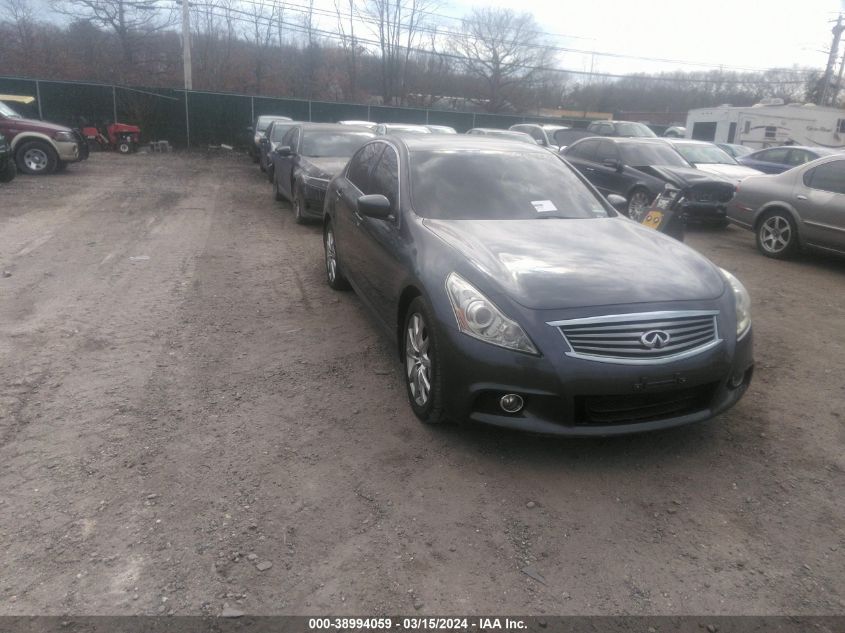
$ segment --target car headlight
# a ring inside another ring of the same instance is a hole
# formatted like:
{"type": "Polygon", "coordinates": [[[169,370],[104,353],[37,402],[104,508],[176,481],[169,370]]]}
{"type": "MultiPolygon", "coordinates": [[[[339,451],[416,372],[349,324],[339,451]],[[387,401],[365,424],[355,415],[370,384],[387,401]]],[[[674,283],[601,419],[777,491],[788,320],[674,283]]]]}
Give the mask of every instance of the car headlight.
{"type": "Polygon", "coordinates": [[[524,331],[517,323],[507,317],[488,299],[475,288],[456,273],[451,273],[446,281],[446,287],[459,328],[463,333],[491,344],[532,354],[538,354],[537,350],[524,331]]]}
{"type": "Polygon", "coordinates": [[[724,269],[720,269],[723,275],[730,285],[732,289],[734,297],[736,309],[736,333],[738,339],[747,332],[751,325],[751,303],[750,296],[743,284],[734,276],[724,269]]]}
{"type": "Polygon", "coordinates": [[[60,131],[55,133],[54,140],[60,142],[73,142],[76,140],[74,136],[71,132],[60,131]]]}

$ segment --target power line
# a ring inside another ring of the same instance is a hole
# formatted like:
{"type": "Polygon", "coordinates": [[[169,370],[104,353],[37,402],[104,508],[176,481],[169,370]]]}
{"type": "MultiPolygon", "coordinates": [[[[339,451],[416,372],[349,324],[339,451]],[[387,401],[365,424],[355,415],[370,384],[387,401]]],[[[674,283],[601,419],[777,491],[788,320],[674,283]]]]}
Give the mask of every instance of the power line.
{"type": "MultiPolygon", "coordinates": [[[[621,74],[585,71],[546,66],[518,64],[513,67],[529,71],[537,71],[615,79],[628,79],[633,78],[671,83],[700,84],[759,85],[759,80],[695,78],[683,78],[641,74],[637,73],[621,74]]],[[[336,33],[316,28],[309,29],[295,23],[287,22],[282,19],[273,20],[272,16],[258,15],[229,7],[225,8],[203,3],[191,3],[195,6],[202,6],[214,9],[222,9],[229,13],[246,16],[250,19],[235,17],[231,15],[209,12],[212,16],[253,25],[259,22],[272,26],[279,23],[294,32],[315,34],[325,39],[337,41],[348,41],[349,37],[344,37],[336,33]]],[[[419,54],[436,56],[465,62],[471,60],[468,57],[452,53],[441,52],[409,46],[408,50],[419,54]]],[[[807,80],[786,80],[770,81],[769,83],[780,85],[803,85],[807,80]]],[[[355,42],[375,46],[381,45],[378,41],[355,36],[355,42]]],[[[270,5],[261,5],[271,9],[270,5]]]]}
{"type": "MultiPolygon", "coordinates": [[[[726,68],[730,70],[762,73],[774,71],[802,76],[806,73],[800,70],[781,68],[771,68],[767,69],[752,67],[718,65],[709,63],[675,59],[632,55],[628,54],[596,51],[560,46],[526,42],[524,46],[532,48],[549,50],[557,52],[610,58],[669,63],[715,69],[726,68]]],[[[268,10],[284,9],[303,14],[311,13],[334,19],[338,18],[338,12],[319,8],[307,8],[303,5],[279,2],[274,5],[254,0],[238,0],[243,4],[248,4],[268,10]]],[[[465,33],[423,25],[418,25],[417,31],[452,38],[468,39],[472,37],[465,33]]],[[[340,12],[343,19],[356,19],[366,24],[377,25],[379,19],[361,15],[355,15],[350,12],[340,12]]],[[[445,18],[465,23],[468,19],[449,16],[431,11],[420,11],[422,14],[445,18]]],[[[573,37],[573,36],[553,34],[541,30],[528,32],[544,36],[561,37],[573,37]]],[[[513,41],[506,40],[502,43],[513,44],[513,41]]],[[[231,12],[239,10],[230,8],[231,12]]],[[[214,5],[199,5],[203,6],[216,6],[214,5]]],[[[601,76],[597,72],[592,74],[601,76]]]]}

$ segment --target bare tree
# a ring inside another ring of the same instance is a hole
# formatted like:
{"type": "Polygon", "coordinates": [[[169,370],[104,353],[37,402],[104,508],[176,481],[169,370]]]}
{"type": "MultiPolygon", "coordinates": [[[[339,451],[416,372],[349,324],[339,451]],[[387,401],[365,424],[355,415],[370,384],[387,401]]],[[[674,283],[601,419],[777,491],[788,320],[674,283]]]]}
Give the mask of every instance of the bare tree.
{"type": "Polygon", "coordinates": [[[224,90],[226,80],[231,74],[231,61],[233,49],[237,39],[237,34],[230,0],[209,0],[204,3],[192,3],[191,11],[193,60],[195,77],[200,80],[203,87],[214,90],[224,90]]]}
{"type": "Polygon", "coordinates": [[[411,53],[418,44],[423,35],[427,22],[426,16],[438,5],[437,0],[365,0],[364,6],[359,10],[360,17],[371,26],[378,39],[381,58],[381,73],[382,95],[385,104],[397,102],[401,104],[405,101],[406,81],[408,61],[411,53]]]}
{"type": "Polygon", "coordinates": [[[175,12],[161,7],[158,0],[53,0],[52,6],[57,11],[78,20],[83,20],[113,33],[119,42],[124,61],[128,68],[134,68],[144,61],[139,59],[140,43],[155,33],[164,29],[173,24],[175,12]]]}
{"type": "Polygon", "coordinates": [[[334,0],[334,4],[337,21],[337,27],[346,62],[348,80],[349,84],[348,95],[349,99],[355,99],[358,91],[357,79],[359,46],[355,31],[355,0],[334,0]],[[349,13],[340,7],[345,3],[349,13]]]}
{"type": "Polygon", "coordinates": [[[269,60],[269,52],[277,34],[276,25],[280,18],[279,14],[280,6],[274,1],[272,5],[257,3],[249,4],[244,32],[244,36],[252,45],[253,59],[254,89],[256,93],[261,94],[269,60]]]}
{"type": "Polygon", "coordinates": [[[543,44],[539,27],[530,13],[517,14],[511,9],[486,8],[474,10],[464,21],[461,37],[452,40],[452,49],[460,58],[459,62],[467,74],[481,79],[485,86],[485,108],[491,112],[499,112],[513,108],[512,99],[530,87],[536,75],[552,62],[553,57],[551,49],[543,44]]]}

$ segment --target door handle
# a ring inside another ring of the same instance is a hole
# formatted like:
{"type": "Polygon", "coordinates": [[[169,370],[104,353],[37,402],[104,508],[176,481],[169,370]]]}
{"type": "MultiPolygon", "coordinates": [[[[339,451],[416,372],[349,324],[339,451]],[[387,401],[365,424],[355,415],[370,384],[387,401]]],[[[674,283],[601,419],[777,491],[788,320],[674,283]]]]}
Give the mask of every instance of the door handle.
{"type": "Polygon", "coordinates": [[[798,200],[802,200],[803,201],[807,200],[807,196],[806,196],[802,194],[795,195],[798,200]]]}

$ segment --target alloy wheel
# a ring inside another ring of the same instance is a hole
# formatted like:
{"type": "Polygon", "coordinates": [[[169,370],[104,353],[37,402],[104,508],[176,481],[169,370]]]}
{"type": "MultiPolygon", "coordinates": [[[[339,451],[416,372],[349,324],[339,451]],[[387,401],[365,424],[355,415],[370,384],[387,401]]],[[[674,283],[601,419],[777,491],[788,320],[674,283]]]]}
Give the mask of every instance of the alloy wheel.
{"type": "Polygon", "coordinates": [[[641,221],[650,202],[649,195],[644,191],[636,191],[630,198],[628,206],[628,214],[630,218],[638,222],[641,221]]]}
{"type": "Polygon", "coordinates": [[[43,171],[47,168],[48,162],[48,157],[45,151],[39,148],[32,148],[27,150],[23,157],[24,163],[30,171],[37,172],[43,171]]]}
{"type": "Polygon", "coordinates": [[[774,254],[778,254],[784,251],[790,245],[792,238],[792,228],[788,220],[779,215],[775,215],[765,220],[761,226],[760,231],[760,242],[763,248],[768,252],[774,254]]]}
{"type": "Polygon", "coordinates": [[[409,319],[405,338],[406,374],[412,397],[418,406],[426,406],[430,397],[432,373],[432,363],[429,353],[430,340],[428,330],[423,316],[419,313],[414,313],[409,319]]]}
{"type": "Polygon", "coordinates": [[[327,274],[330,285],[331,284],[335,283],[337,276],[337,260],[335,243],[332,228],[327,228],[325,236],[325,250],[327,274]]]}

